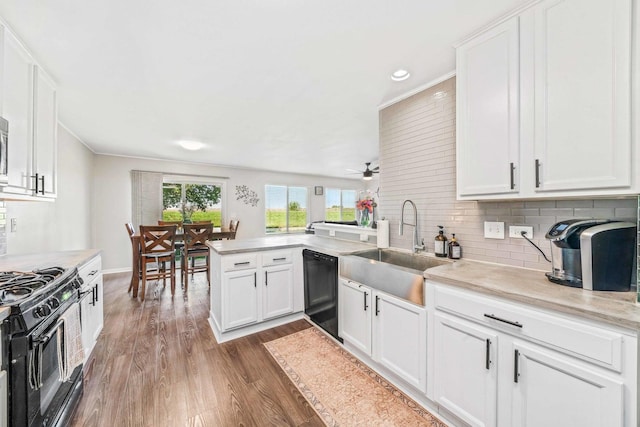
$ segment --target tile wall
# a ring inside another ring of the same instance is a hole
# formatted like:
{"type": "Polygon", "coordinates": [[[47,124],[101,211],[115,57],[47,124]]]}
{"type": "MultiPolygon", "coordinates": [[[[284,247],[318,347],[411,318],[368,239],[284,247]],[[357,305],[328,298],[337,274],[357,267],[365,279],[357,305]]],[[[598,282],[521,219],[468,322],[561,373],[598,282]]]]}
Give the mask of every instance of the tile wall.
{"type": "Polygon", "coordinates": [[[385,217],[391,221],[391,246],[410,249],[412,228],[406,226],[404,236],[399,236],[398,229],[402,203],[406,199],[412,199],[417,206],[419,235],[424,241],[429,252],[434,252],[433,240],[438,231],[437,226],[443,225],[449,238],[453,232],[463,247],[463,257],[473,259],[548,271],[551,265],[524,239],[507,238],[501,240],[483,238],[484,221],[503,221],[507,230],[509,225],[531,225],[534,229],[534,240],[550,257],[548,241],[543,237],[549,227],[558,221],[570,218],[605,217],[637,221],[640,206],[637,198],[617,199],[563,200],[488,202],[462,202],[456,200],[455,129],[455,77],[380,111],[380,165],[381,171],[379,197],[380,204],[379,217],[385,217]]]}

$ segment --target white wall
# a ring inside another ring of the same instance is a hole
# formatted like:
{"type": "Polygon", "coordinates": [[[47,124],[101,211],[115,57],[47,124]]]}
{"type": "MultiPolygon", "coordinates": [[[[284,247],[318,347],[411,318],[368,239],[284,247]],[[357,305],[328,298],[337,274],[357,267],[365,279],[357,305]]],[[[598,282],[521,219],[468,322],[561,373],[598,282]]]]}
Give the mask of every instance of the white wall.
{"type": "Polygon", "coordinates": [[[20,202],[10,201],[6,202],[7,214],[7,254],[19,254],[92,248],[91,228],[92,214],[91,200],[92,200],[93,153],[62,126],[58,126],[58,196],[56,202],[20,202]],[[10,218],[17,218],[17,232],[10,232],[10,218]]]}
{"type": "Polygon", "coordinates": [[[264,188],[265,184],[299,186],[308,186],[310,220],[324,220],[324,196],[314,196],[314,186],[360,189],[365,187],[364,182],[358,178],[354,179],[344,179],[243,169],[216,167],[208,165],[102,155],[96,155],[94,162],[95,213],[93,217],[95,238],[94,246],[103,249],[103,268],[107,270],[122,270],[131,268],[131,246],[124,227],[125,223],[131,221],[131,170],[141,170],[168,173],[178,173],[229,177],[226,181],[226,207],[227,217],[225,222],[232,218],[241,220],[237,238],[240,239],[264,236],[264,188]],[[260,201],[255,208],[236,199],[235,190],[236,185],[245,185],[257,193],[260,201]]]}

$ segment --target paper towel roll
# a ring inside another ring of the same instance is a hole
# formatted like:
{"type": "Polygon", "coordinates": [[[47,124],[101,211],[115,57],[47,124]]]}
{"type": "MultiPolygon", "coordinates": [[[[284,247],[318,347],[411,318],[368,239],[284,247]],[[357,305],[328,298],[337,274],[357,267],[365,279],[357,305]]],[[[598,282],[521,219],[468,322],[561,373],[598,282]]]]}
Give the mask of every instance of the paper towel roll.
{"type": "Polygon", "coordinates": [[[377,220],[377,248],[389,248],[389,220],[377,220]]]}

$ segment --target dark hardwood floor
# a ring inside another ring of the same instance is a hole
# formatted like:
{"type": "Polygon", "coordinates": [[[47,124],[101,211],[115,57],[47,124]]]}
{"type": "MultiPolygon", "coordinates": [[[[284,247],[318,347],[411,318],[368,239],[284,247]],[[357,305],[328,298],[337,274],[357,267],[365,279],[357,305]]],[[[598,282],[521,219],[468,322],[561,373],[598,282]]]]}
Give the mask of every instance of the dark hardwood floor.
{"type": "Polygon", "coordinates": [[[190,283],[186,297],[178,283],[175,296],[171,297],[169,284],[164,288],[151,283],[144,303],[133,299],[127,291],[129,274],[104,275],[104,328],[85,370],[84,393],[71,425],[76,426],[318,426],[324,425],[311,407],[273,360],[262,344],[309,327],[303,320],[222,344],[217,343],[208,324],[209,294],[204,274],[196,274],[196,281],[190,283]]]}

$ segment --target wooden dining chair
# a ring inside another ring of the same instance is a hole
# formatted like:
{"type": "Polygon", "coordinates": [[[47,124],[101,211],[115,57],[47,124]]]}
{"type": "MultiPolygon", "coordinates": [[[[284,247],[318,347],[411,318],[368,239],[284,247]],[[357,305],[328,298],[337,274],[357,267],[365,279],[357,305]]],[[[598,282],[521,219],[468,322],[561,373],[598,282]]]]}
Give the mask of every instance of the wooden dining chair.
{"type": "Polygon", "coordinates": [[[182,279],[185,295],[188,289],[189,273],[193,277],[194,273],[199,272],[207,272],[207,281],[210,285],[209,249],[205,242],[209,239],[213,229],[213,224],[209,222],[206,224],[184,224],[184,247],[182,253],[182,279]],[[205,258],[205,264],[195,264],[195,258],[205,258]]]}
{"type": "Polygon", "coordinates": [[[230,240],[235,239],[237,230],[239,225],[239,220],[231,220],[229,225],[229,229],[231,233],[231,235],[229,238],[230,240]]]}
{"type": "Polygon", "coordinates": [[[208,220],[202,220],[200,221],[192,221],[192,224],[201,224],[199,225],[206,224],[212,224],[212,221],[208,220]]]}
{"type": "MultiPolygon", "coordinates": [[[[132,223],[128,222],[130,223],[125,223],[125,227],[129,236],[131,244],[132,244],[132,251],[136,249],[133,248],[134,242],[133,237],[135,233],[135,229],[132,223]]],[[[130,282],[129,289],[128,287],[128,292],[132,292],[134,280],[132,279],[130,282]]],[[[137,266],[132,266],[133,269],[138,269],[138,272],[135,271],[131,274],[139,274],[139,270],[137,266]]]]}
{"type": "Polygon", "coordinates": [[[148,226],[140,225],[141,247],[141,272],[142,272],[140,297],[143,302],[145,297],[146,282],[149,280],[158,280],[162,279],[166,286],[166,279],[170,279],[171,289],[171,294],[174,295],[175,291],[175,274],[176,270],[175,259],[175,245],[176,225],[160,226],[148,226]],[[156,269],[150,269],[146,268],[151,264],[155,265],[156,269]],[[166,263],[170,263],[170,268],[167,272],[166,263]]]}
{"type": "Polygon", "coordinates": [[[177,225],[177,228],[182,228],[183,224],[183,222],[182,220],[170,221],[158,220],[158,225],[163,226],[177,225]]]}

